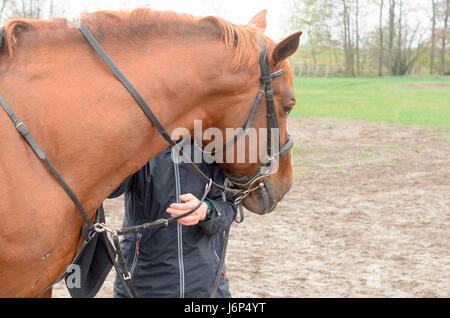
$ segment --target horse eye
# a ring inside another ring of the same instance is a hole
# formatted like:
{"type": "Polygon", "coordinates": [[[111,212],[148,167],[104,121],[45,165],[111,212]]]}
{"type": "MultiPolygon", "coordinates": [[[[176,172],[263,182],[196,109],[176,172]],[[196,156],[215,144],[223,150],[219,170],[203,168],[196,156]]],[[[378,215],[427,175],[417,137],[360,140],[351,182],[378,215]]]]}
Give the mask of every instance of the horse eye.
{"type": "Polygon", "coordinates": [[[286,114],[289,114],[293,108],[293,106],[291,105],[289,106],[284,106],[283,109],[286,114]]]}

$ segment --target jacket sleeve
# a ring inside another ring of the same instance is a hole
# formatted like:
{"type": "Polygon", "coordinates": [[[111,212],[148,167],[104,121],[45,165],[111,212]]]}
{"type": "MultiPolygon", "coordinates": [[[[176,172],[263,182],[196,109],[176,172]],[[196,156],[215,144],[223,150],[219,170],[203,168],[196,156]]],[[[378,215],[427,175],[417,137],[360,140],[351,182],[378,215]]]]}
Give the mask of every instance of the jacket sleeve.
{"type": "MultiPolygon", "coordinates": [[[[199,225],[205,233],[209,235],[213,235],[222,232],[230,227],[235,218],[237,212],[237,208],[228,200],[232,199],[228,197],[226,201],[223,200],[222,194],[218,189],[212,188],[206,199],[211,202],[214,208],[214,212],[212,213],[211,217],[208,221],[200,222],[199,225]]],[[[213,181],[219,184],[223,184],[224,180],[223,173],[218,165],[214,165],[213,170],[212,177],[213,181]]]]}

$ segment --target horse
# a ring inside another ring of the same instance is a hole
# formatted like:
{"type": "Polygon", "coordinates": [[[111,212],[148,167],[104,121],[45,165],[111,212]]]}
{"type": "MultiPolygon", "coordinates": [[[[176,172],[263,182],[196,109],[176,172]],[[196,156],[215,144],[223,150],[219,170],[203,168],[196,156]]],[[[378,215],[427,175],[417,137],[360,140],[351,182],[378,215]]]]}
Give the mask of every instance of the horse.
{"type": "MultiPolygon", "coordinates": [[[[130,95],[111,73],[73,24],[64,18],[49,20],[10,19],[3,29],[4,39],[0,49],[0,93],[26,125],[36,141],[76,195],[92,220],[102,201],[128,177],[169,145],[149,122],[130,95]]],[[[287,74],[272,83],[281,143],[288,141],[287,117],[295,102],[291,70],[288,59],[298,48],[301,31],[294,33],[277,43],[264,35],[266,24],[266,11],[259,12],[247,25],[236,25],[218,17],[196,17],[189,15],[140,8],[129,12],[102,11],[83,14],[80,19],[89,28],[118,66],[149,104],[155,114],[169,132],[181,126],[193,133],[195,120],[201,120],[203,127],[216,127],[224,131],[228,127],[236,127],[245,121],[260,86],[259,51],[258,38],[263,40],[271,70],[285,69],[287,74]]],[[[0,297],[51,297],[51,289],[44,291],[68,266],[81,244],[81,231],[84,221],[77,209],[58,183],[20,135],[6,114],[0,110],[0,297]]],[[[292,183],[291,152],[278,159],[278,170],[263,180],[265,186],[250,193],[242,202],[247,209],[258,214],[270,213],[288,191],[292,183]]],[[[253,175],[263,164],[259,161],[221,164],[225,172],[237,177],[253,175]]],[[[265,111],[258,111],[253,122],[254,128],[267,126],[265,111]]]]}

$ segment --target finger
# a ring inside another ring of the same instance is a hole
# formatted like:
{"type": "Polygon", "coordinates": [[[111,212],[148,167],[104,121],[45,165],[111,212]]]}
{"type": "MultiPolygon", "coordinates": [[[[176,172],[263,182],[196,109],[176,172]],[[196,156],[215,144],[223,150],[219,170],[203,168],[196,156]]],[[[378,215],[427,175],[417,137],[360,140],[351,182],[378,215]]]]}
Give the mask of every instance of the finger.
{"type": "Polygon", "coordinates": [[[183,194],[179,196],[179,199],[183,201],[190,201],[195,199],[198,200],[193,194],[189,193],[185,194],[183,194]]]}
{"type": "MultiPolygon", "coordinates": [[[[168,213],[174,216],[177,216],[185,213],[193,209],[186,209],[188,210],[181,209],[177,209],[170,208],[166,209],[167,212],[168,213]]],[[[196,210],[191,213],[192,214],[197,214],[199,213],[199,209],[196,210]]]]}
{"type": "MultiPolygon", "coordinates": [[[[200,218],[199,215],[195,214],[191,214],[189,215],[184,217],[178,220],[178,222],[184,225],[193,225],[198,224],[200,218]]],[[[171,213],[172,218],[173,217],[176,217],[183,214],[184,213],[171,213]]]]}
{"type": "Polygon", "coordinates": [[[199,205],[197,204],[200,202],[196,202],[190,201],[191,202],[183,203],[172,203],[169,207],[169,208],[181,210],[189,210],[194,208],[199,205]]]}

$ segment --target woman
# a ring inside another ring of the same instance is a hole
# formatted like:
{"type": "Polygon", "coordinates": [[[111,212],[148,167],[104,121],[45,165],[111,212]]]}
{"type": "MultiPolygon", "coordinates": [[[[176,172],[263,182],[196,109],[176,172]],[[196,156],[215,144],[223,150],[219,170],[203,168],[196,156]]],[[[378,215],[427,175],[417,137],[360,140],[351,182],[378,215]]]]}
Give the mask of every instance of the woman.
{"type": "MultiPolygon", "coordinates": [[[[221,192],[213,188],[197,211],[188,216],[159,229],[124,236],[121,243],[133,284],[139,297],[194,298],[209,296],[215,282],[224,241],[224,231],[229,228],[236,215],[236,209],[233,204],[223,198],[221,192]]],[[[205,188],[205,183],[181,159],[172,148],[167,148],[122,184],[109,198],[113,198],[125,193],[125,209],[124,226],[133,226],[149,222],[157,219],[175,217],[197,206],[205,188]]],[[[219,166],[215,163],[202,162],[196,165],[216,183],[224,184],[224,176],[219,166]]],[[[219,285],[215,297],[231,297],[225,267],[222,271],[219,285]]],[[[120,280],[116,277],[114,288],[114,297],[128,297],[128,294],[120,280]]],[[[191,140],[185,139],[179,143],[180,147],[195,149],[191,140]]]]}

